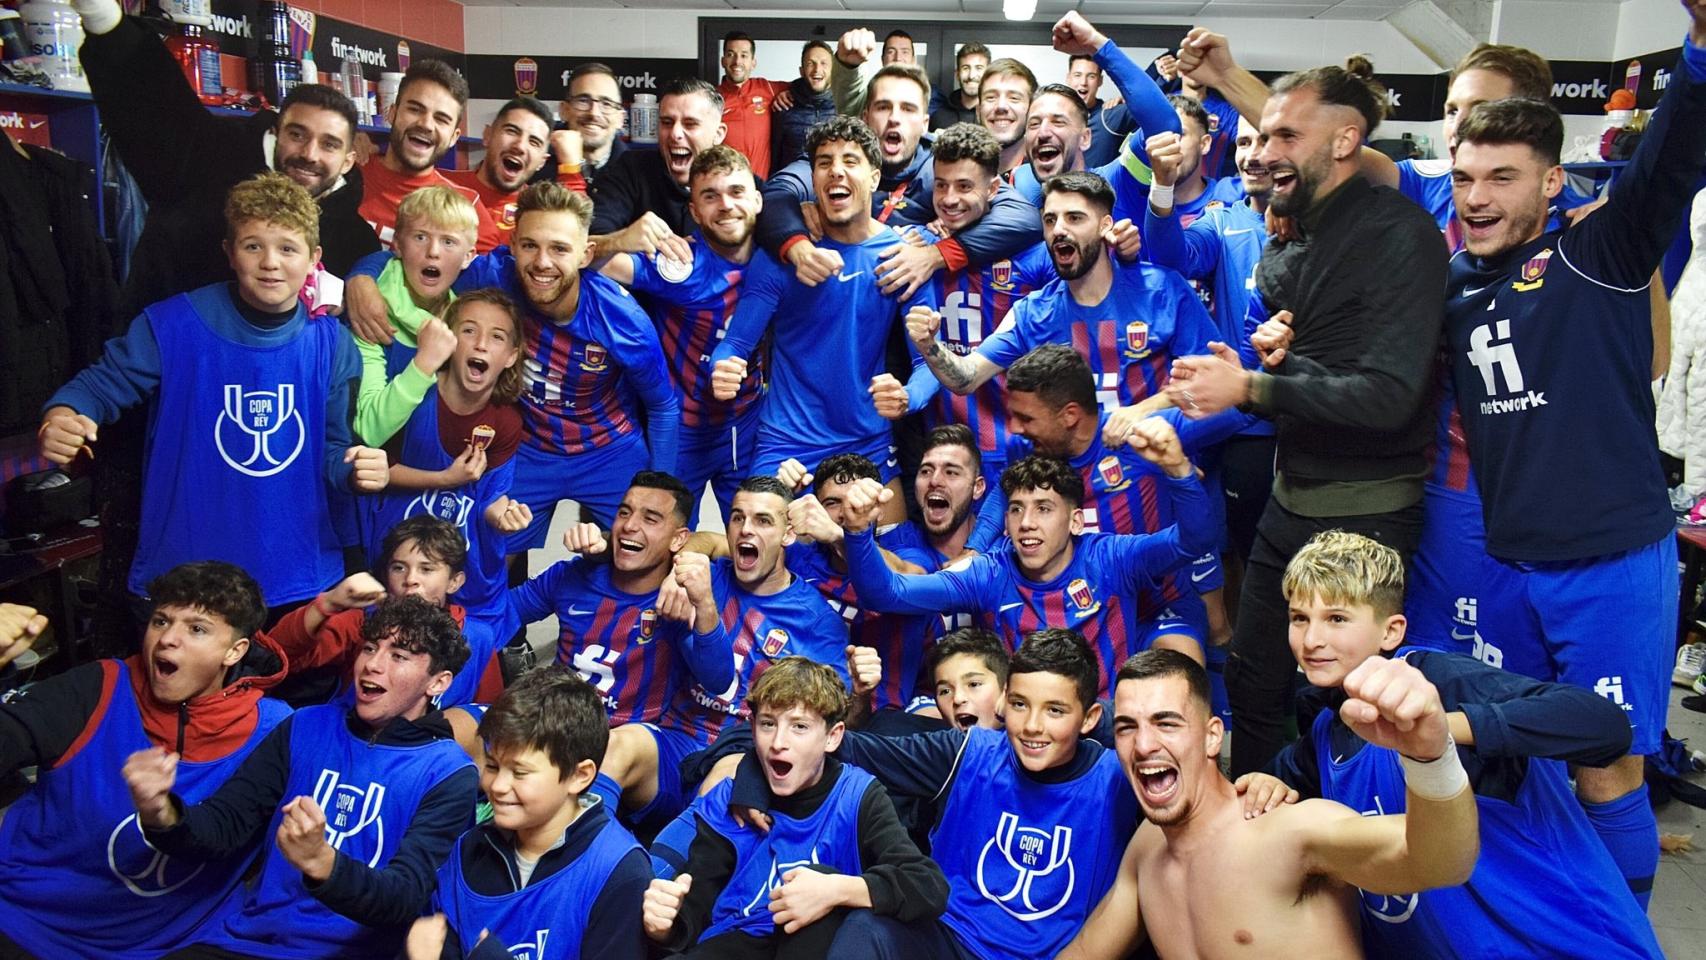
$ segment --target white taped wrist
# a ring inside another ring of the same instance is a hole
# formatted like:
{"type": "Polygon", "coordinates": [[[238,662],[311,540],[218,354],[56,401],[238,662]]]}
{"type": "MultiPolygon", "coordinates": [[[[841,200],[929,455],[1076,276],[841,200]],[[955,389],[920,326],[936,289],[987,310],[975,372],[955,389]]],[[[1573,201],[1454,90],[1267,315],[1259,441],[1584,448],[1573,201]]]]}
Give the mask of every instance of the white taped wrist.
{"type": "Polygon", "coordinates": [[[1457,752],[1455,743],[1448,733],[1445,750],[1441,756],[1431,761],[1419,761],[1400,754],[1400,760],[1407,789],[1422,799],[1441,801],[1450,799],[1469,786],[1469,780],[1457,752]]]}
{"type": "Polygon", "coordinates": [[[81,15],[85,32],[89,34],[100,35],[111,31],[122,21],[123,11],[117,0],[74,0],[73,7],[81,15]]]}
{"type": "Polygon", "coordinates": [[[1170,184],[1166,185],[1158,183],[1152,183],[1150,187],[1149,196],[1150,205],[1158,211],[1166,210],[1170,211],[1174,204],[1175,186],[1170,184]]]}

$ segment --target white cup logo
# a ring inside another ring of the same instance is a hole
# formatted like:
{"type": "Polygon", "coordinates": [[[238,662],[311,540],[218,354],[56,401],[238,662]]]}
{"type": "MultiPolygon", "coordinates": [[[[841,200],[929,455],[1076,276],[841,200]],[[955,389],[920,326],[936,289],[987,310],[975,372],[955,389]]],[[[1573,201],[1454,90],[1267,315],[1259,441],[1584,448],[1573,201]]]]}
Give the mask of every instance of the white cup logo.
{"type": "Polygon", "coordinates": [[[304,448],[306,432],[296,401],[295,384],[280,383],[275,391],[246,391],[241,384],[228,384],[224,386],[222,411],[214,430],[216,447],[224,461],[235,470],[248,476],[259,478],[275,475],[290,465],[304,448]],[[281,449],[289,449],[281,458],[276,452],[281,449]]]}

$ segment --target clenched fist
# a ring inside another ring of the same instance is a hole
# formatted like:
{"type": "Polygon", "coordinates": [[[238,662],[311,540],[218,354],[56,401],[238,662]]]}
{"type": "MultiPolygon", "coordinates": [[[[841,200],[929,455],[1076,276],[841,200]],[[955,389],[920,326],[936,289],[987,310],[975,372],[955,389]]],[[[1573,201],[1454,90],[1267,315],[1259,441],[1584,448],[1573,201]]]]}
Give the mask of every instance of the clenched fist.
{"type": "Polygon", "coordinates": [[[343,462],[353,465],[350,480],[351,487],[358,492],[369,493],[376,493],[385,489],[389,481],[389,468],[387,456],[383,449],[357,445],[347,449],[343,462]]]}

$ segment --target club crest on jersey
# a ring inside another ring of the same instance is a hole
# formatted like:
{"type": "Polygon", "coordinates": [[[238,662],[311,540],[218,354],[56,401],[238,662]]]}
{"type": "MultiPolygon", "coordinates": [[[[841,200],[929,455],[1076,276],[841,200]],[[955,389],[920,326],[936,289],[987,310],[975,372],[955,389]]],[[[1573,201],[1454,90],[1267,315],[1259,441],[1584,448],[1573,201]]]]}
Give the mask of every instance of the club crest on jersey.
{"type": "Polygon", "coordinates": [[[757,96],[753,96],[751,99],[754,115],[761,115],[767,113],[767,105],[763,97],[757,96]]]}
{"type": "Polygon", "coordinates": [[[762,651],[766,657],[773,659],[778,658],[788,642],[789,637],[786,631],[780,628],[774,628],[767,633],[761,646],[762,651]]]}
{"type": "Polygon", "coordinates": [[[1082,578],[1077,578],[1070,582],[1067,589],[1068,595],[1071,600],[1078,609],[1081,615],[1089,615],[1099,609],[1100,605],[1095,599],[1086,580],[1082,578]]]}
{"type": "Polygon", "coordinates": [[[602,372],[607,369],[608,356],[605,348],[601,345],[589,342],[585,346],[580,366],[583,371],[590,372],[602,372]]]}
{"type": "Polygon", "coordinates": [[[1006,292],[1013,289],[1011,260],[1001,260],[991,266],[991,285],[993,289],[1006,292]]]}
{"type": "Polygon", "coordinates": [[[1071,859],[1072,828],[1058,824],[1050,831],[1033,827],[1020,827],[1018,815],[1002,812],[995,834],[983,847],[977,863],[978,892],[1017,920],[1029,922],[1045,918],[1057,912],[1071,900],[1075,885],[1075,867],[1071,859]]]}
{"type": "Polygon", "coordinates": [[[246,390],[242,384],[224,384],[222,410],[214,429],[216,448],[223,460],[233,469],[247,476],[261,478],[277,474],[290,465],[302,451],[306,437],[306,428],[296,404],[296,388],[294,384],[280,383],[274,391],[246,390]]]}
{"type": "Polygon", "coordinates": [[[1217,134],[1220,128],[1220,118],[1218,114],[1210,113],[1208,117],[1207,132],[1211,134],[1217,134]]]}
{"type": "Polygon", "coordinates": [[[1134,320],[1127,324],[1125,331],[1125,352],[1128,357],[1134,359],[1142,359],[1148,356],[1151,352],[1148,341],[1149,337],[1149,328],[1146,322],[1139,320],[1134,320]]]}
{"type": "Polygon", "coordinates": [[[537,61],[529,57],[524,56],[514,61],[513,70],[516,91],[517,95],[532,95],[537,92],[539,67],[537,61]]]}
{"type": "Polygon", "coordinates": [[[1100,460],[1097,466],[1098,473],[1106,486],[1107,492],[1116,492],[1124,489],[1129,486],[1129,480],[1124,477],[1122,465],[1116,456],[1110,455],[1100,460]]]}
{"type": "Polygon", "coordinates": [[[1523,293],[1543,286],[1543,277],[1553,252],[1553,248],[1547,248],[1526,262],[1519,272],[1520,280],[1512,284],[1512,289],[1523,293]]]}
{"type": "MultiPolygon", "coordinates": [[[[369,846],[372,854],[364,861],[371,868],[376,868],[385,851],[385,829],[381,813],[386,791],[384,784],[371,782],[364,788],[342,783],[340,771],[322,768],[311,796],[326,816],[326,841],[336,850],[343,851],[344,844],[352,838],[367,833],[366,842],[356,847],[369,846]]],[[[344,851],[359,861],[362,850],[344,851]]]]}
{"type": "Polygon", "coordinates": [[[133,813],[120,822],[109,836],[107,847],[107,864],[111,873],[134,895],[144,898],[153,898],[172,893],[191,881],[205,869],[205,863],[176,861],[155,849],[144,838],[137,816],[133,813]]]}
{"type": "Polygon", "coordinates": [[[638,642],[642,644],[647,643],[655,638],[657,618],[657,612],[655,608],[647,608],[640,613],[638,627],[639,625],[638,642]]]}
{"type": "Polygon", "coordinates": [[[500,210],[499,223],[500,227],[507,230],[512,230],[515,226],[518,207],[517,202],[505,202],[500,210]]]}

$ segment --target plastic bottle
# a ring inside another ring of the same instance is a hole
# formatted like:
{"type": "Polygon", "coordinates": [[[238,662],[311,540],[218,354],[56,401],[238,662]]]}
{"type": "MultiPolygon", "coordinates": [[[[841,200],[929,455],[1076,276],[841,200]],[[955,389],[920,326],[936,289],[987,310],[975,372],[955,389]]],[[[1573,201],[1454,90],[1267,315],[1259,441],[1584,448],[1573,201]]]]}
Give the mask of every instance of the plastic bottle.
{"type": "Polygon", "coordinates": [[[204,103],[222,102],[224,94],[222,69],[218,44],[206,35],[202,27],[186,23],[181,26],[179,34],[167,38],[165,44],[176,60],[193,90],[204,103]]]}
{"type": "Polygon", "coordinates": [[[654,94],[636,93],[629,111],[628,129],[631,142],[656,144],[658,136],[658,116],[657,99],[654,94]]]}
{"type": "Polygon", "coordinates": [[[43,68],[51,76],[54,88],[87,91],[89,87],[79,61],[79,52],[84,36],[80,16],[68,0],[30,0],[19,8],[24,24],[25,40],[31,55],[44,58],[43,68]]]}

